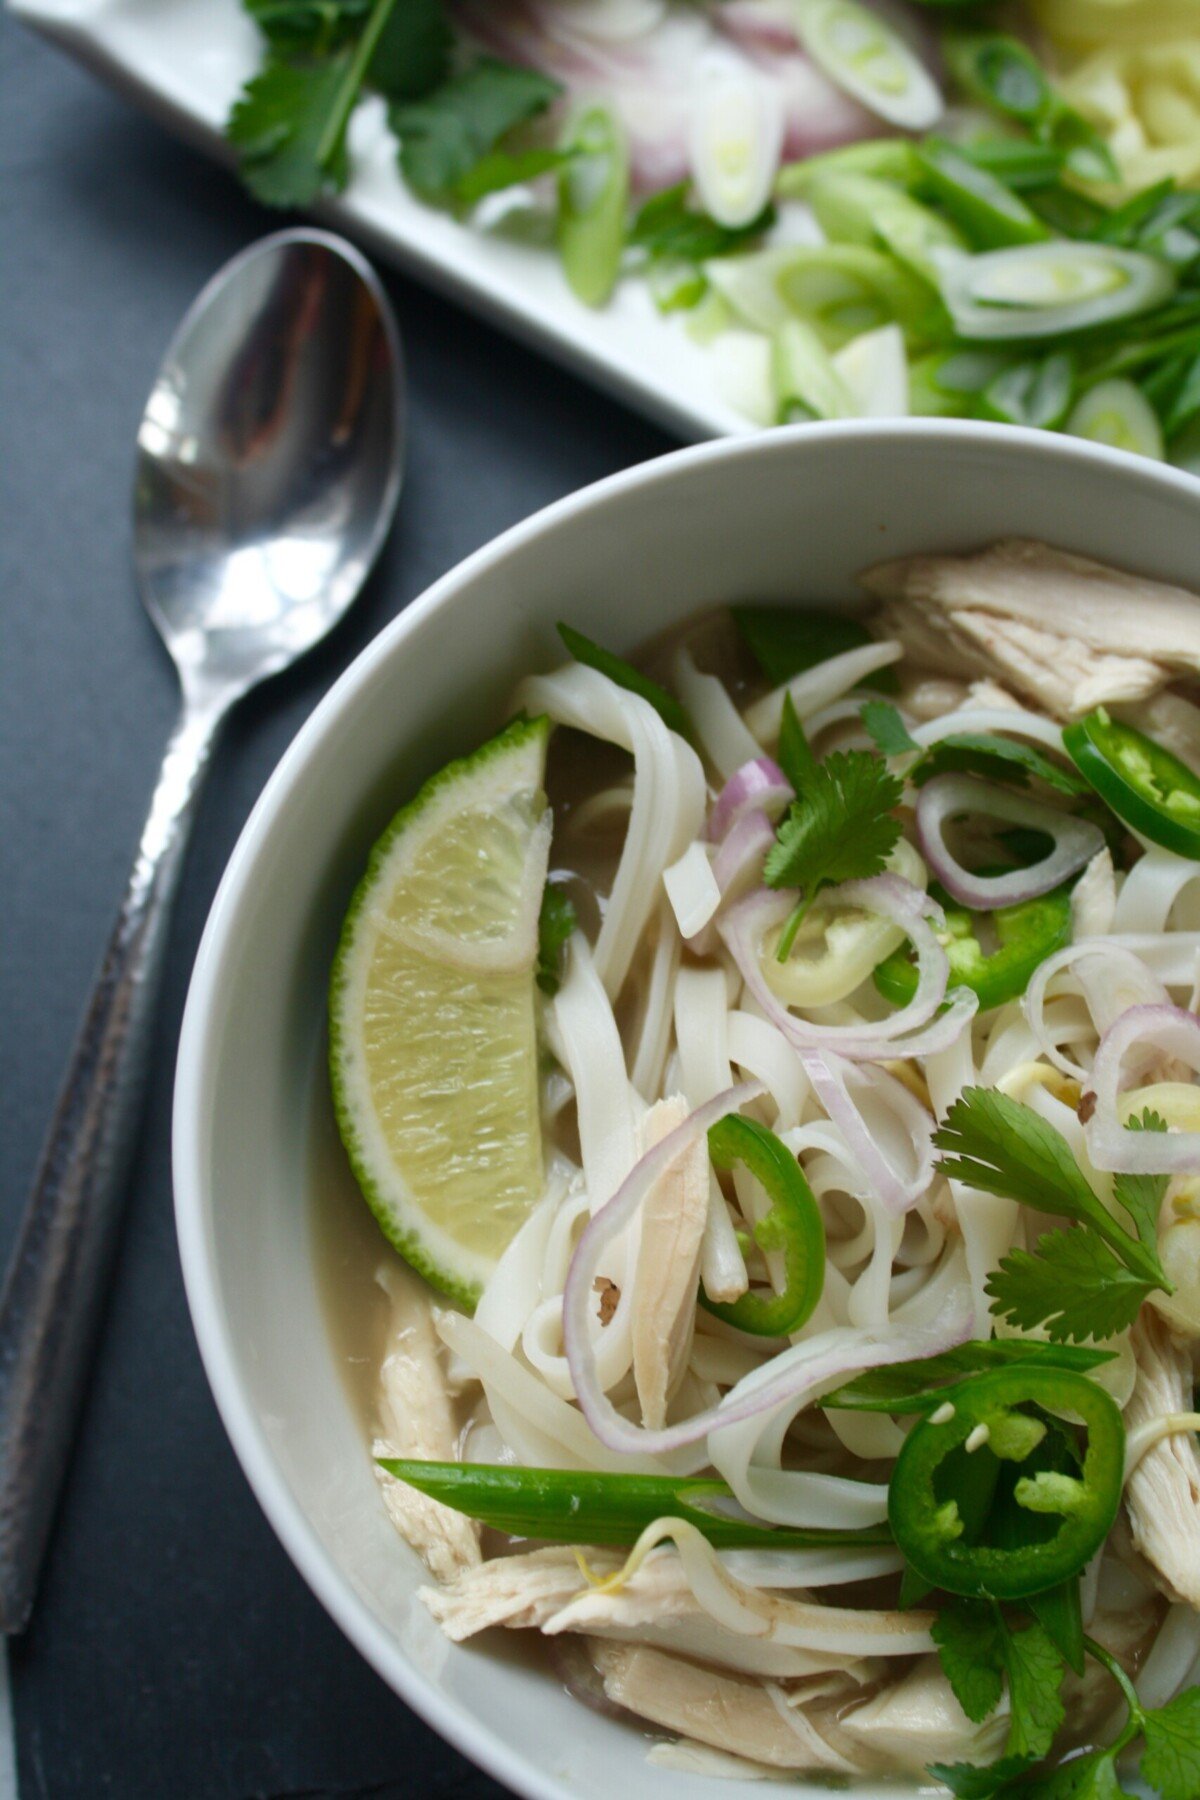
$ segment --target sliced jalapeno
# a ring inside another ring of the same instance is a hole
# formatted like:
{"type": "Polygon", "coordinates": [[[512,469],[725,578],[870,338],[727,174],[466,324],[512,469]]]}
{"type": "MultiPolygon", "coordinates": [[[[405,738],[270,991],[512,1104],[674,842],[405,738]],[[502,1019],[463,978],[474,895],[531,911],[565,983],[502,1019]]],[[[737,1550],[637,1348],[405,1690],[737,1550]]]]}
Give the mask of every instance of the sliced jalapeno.
{"type": "Polygon", "coordinates": [[[1103,707],[1064,728],[1064,746],[1083,776],[1118,817],[1136,831],[1157,844],[1184,857],[1200,860],[1200,780],[1182,760],[1134,727],[1112,719],[1103,707]]]}
{"type": "Polygon", "coordinates": [[[716,1167],[726,1171],[741,1162],[762,1185],[773,1203],[764,1217],[753,1228],[752,1237],[762,1251],[782,1253],[786,1284],[781,1292],[750,1291],[731,1303],[715,1303],[701,1295],[702,1303],[711,1314],[750,1334],[773,1337],[784,1336],[800,1328],[812,1314],[822,1294],[825,1265],[825,1234],[820,1210],[796,1158],[770,1129],[739,1115],[729,1115],[708,1132],[709,1153],[716,1167]]]}
{"type": "Polygon", "coordinates": [[[889,1520],[898,1546],[919,1576],[944,1591],[968,1597],[1018,1601],[1047,1591],[1079,1572],[1105,1540],[1115,1520],[1122,1494],[1124,1433],[1120,1412],[1107,1392],[1085,1376],[1062,1370],[1012,1367],[970,1378],[947,1391],[948,1406],[918,1421],[903,1443],[889,1486],[889,1520]]]}
{"type": "MultiPolygon", "coordinates": [[[[947,902],[936,888],[931,890],[944,904],[948,941],[945,946],[950,968],[950,984],[968,987],[979,996],[980,1011],[996,1007],[1022,995],[1036,970],[1046,958],[1069,941],[1071,928],[1070,888],[1066,885],[1045,895],[989,914],[998,946],[988,953],[977,935],[982,916],[947,902]]],[[[900,1006],[910,1000],[917,986],[917,973],[908,951],[902,947],[879,964],[874,973],[875,984],[886,999],[900,1006]]]]}

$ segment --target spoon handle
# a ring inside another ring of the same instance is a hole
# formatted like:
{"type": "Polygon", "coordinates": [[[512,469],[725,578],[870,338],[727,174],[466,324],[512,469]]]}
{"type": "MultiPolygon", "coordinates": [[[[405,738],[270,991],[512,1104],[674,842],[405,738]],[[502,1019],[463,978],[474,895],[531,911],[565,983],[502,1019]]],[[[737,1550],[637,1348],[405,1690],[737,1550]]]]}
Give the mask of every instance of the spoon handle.
{"type": "Polygon", "coordinates": [[[73,1439],[113,1254],[147,1075],[171,909],[199,790],[224,710],[185,703],[165,756],[123,902],[78,1034],[0,1296],[0,1632],[20,1632],[29,1620],[40,1567],[73,1439]]]}

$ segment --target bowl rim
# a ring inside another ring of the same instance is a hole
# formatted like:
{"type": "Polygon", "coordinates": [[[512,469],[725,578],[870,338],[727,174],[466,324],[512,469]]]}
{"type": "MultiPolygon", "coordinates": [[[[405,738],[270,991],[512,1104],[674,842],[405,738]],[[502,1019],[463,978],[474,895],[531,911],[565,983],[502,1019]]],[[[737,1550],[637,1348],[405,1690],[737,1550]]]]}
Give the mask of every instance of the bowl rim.
{"type": "Polygon", "coordinates": [[[664,487],[703,464],[806,453],[819,457],[828,443],[898,440],[920,453],[927,444],[946,442],[1044,459],[1052,469],[1075,463],[1116,471],[1131,485],[1190,497],[1200,509],[1200,484],[1184,471],[1085,440],[1031,429],[960,420],[904,418],[810,423],[685,447],[609,475],[538,510],[469,554],[408,604],[360,651],[313,710],[280,758],[238,837],[214,898],[193,968],[180,1032],[172,1113],[172,1170],[176,1227],[186,1296],[206,1375],[227,1435],[254,1495],[301,1577],[366,1662],[410,1708],[463,1755],[526,1800],[568,1800],[564,1784],[432,1686],[354,1592],[295,1500],[239,1379],[234,1344],[220,1299],[209,1208],[202,1178],[201,1128],[211,1076],[208,1049],[219,999],[219,970],[265,843],[330,730],[382,664],[395,657],[422,622],[485,572],[520,554],[527,544],[637,490],[664,487]]]}

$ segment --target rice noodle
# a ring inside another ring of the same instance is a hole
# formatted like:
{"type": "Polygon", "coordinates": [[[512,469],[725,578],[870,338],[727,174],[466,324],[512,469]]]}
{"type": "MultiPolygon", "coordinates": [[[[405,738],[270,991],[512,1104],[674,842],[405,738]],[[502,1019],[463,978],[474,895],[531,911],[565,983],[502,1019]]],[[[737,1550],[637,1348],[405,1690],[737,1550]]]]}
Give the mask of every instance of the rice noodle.
{"type": "Polygon", "coordinates": [[[646,1102],[660,1091],[671,1035],[671,992],[680,961],[680,941],[674,929],[668,905],[665,901],[659,910],[656,940],[648,978],[643,1012],[631,1074],[632,1086],[646,1102]]]}
{"type": "Polygon", "coordinates": [[[890,639],[859,647],[823,661],[775,689],[748,709],[744,716],[749,732],[764,745],[770,745],[778,739],[784,698],[789,694],[802,723],[840,698],[866,678],[898,661],[904,652],[902,646],[890,639]]]}
{"type": "Polygon", "coordinates": [[[744,765],[760,755],[760,746],[742,719],[719,677],[699,672],[688,648],[680,647],[672,661],[672,673],[676,690],[692,722],[705,756],[724,780],[729,780],[744,765]]]}
{"type": "Polygon", "coordinates": [[[661,875],[700,833],[705,807],[705,782],[700,762],[690,745],[668,730],[651,704],[620,687],[595,670],[573,662],[552,675],[529,677],[518,690],[515,704],[630,750],[635,762],[634,795],[626,837],[594,953],[597,970],[611,999],[619,993],[655,903],[661,875]]]}
{"type": "MultiPolygon", "coordinates": [[[[675,1030],[679,1050],[680,1086],[691,1108],[699,1108],[732,1085],[726,1036],[727,1004],[724,975],[718,970],[700,970],[680,969],[675,992],[675,1030]]],[[[716,1174],[710,1168],[710,1198],[702,1261],[702,1279],[706,1294],[720,1302],[733,1301],[746,1291],[749,1284],[745,1264],[716,1174]]]]}

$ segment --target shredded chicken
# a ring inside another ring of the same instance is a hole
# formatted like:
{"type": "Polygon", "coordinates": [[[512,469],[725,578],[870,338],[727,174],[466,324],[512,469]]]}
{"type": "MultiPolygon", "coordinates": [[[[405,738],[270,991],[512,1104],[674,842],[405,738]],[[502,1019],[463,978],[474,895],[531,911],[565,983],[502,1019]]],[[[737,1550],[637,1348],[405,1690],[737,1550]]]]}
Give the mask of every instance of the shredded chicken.
{"type": "MultiPolygon", "coordinates": [[[[709,1173],[705,1141],[701,1137],[675,1161],[651,1190],[644,1203],[635,1290],[632,1305],[633,1371],[644,1423],[651,1430],[665,1425],[668,1401],[685,1372],[693,1338],[697,1289],[709,1199],[709,1173]]],[[[643,1154],[686,1120],[689,1110],[685,1099],[675,1095],[652,1106],[641,1126],[641,1145],[643,1154]]]]}
{"type": "Polygon", "coordinates": [[[1020,702],[1008,690],[989,678],[971,682],[965,704],[969,708],[997,710],[1008,710],[1020,707],[1020,702]]]}
{"type": "Polygon", "coordinates": [[[1116,904],[1115,873],[1110,850],[1105,845],[1091,860],[1072,891],[1070,902],[1072,941],[1106,935],[1112,930],[1116,904]]]}
{"type": "Polygon", "coordinates": [[[915,557],[878,565],[863,578],[867,588],[885,602],[882,629],[903,642],[909,655],[944,675],[973,680],[983,671],[1063,720],[1077,716],[1102,703],[1144,700],[1166,685],[1177,671],[1200,672],[1200,628],[1194,596],[1180,589],[1138,578],[1071,554],[1025,540],[1005,540],[972,557],[915,557]]]}
{"type": "Polygon", "coordinates": [[[685,1659],[642,1646],[623,1646],[595,1639],[588,1644],[610,1700],[642,1718],[717,1749],[762,1764],[791,1769],[853,1772],[855,1765],[830,1746],[800,1708],[787,1704],[775,1688],[759,1682],[717,1673],[685,1659]]]}
{"type": "MultiPolygon", "coordinates": [[[[573,1549],[558,1546],[483,1562],[443,1588],[421,1590],[423,1602],[451,1639],[458,1642],[495,1627],[538,1629],[550,1637],[569,1631],[675,1650],[751,1676],[794,1679],[834,1669],[856,1671],[863,1664],[835,1653],[811,1652],[755,1639],[716,1624],[694,1599],[676,1555],[668,1550],[651,1555],[617,1593],[603,1593],[588,1585],[573,1549]]],[[[625,1559],[621,1552],[590,1548],[583,1553],[593,1574],[606,1577],[618,1571],[625,1559]]]]}
{"type": "Polygon", "coordinates": [[[899,704],[905,712],[918,722],[930,722],[956,710],[967,702],[967,690],[961,681],[940,678],[920,678],[902,687],[899,697],[899,704]]]}
{"type": "MultiPolygon", "coordinates": [[[[391,1264],[381,1267],[376,1277],[392,1301],[393,1314],[388,1337],[389,1350],[382,1365],[378,1428],[372,1454],[377,1457],[453,1460],[457,1457],[457,1430],[433,1325],[429,1289],[406,1270],[391,1264]]],[[[475,1522],[377,1469],[387,1510],[395,1526],[437,1580],[446,1581],[480,1564],[480,1528],[475,1522]]]]}
{"type": "Polygon", "coordinates": [[[959,1706],[935,1654],[921,1659],[899,1682],[889,1685],[861,1706],[842,1715],[840,1729],[876,1764],[921,1772],[929,1762],[973,1761],[986,1764],[999,1755],[1008,1727],[1008,1696],[982,1724],[973,1724],[959,1706]]]}
{"type": "MultiPolygon", "coordinates": [[[[1200,1459],[1192,1433],[1181,1433],[1165,1438],[1146,1452],[1129,1478],[1126,1495],[1134,1545],[1160,1575],[1167,1595],[1200,1608],[1200,1459]]],[[[1193,1371],[1190,1351],[1174,1339],[1166,1324],[1147,1306],[1130,1334],[1137,1365],[1137,1381],[1124,1415],[1127,1432],[1165,1414],[1192,1411],[1193,1371]]]]}

